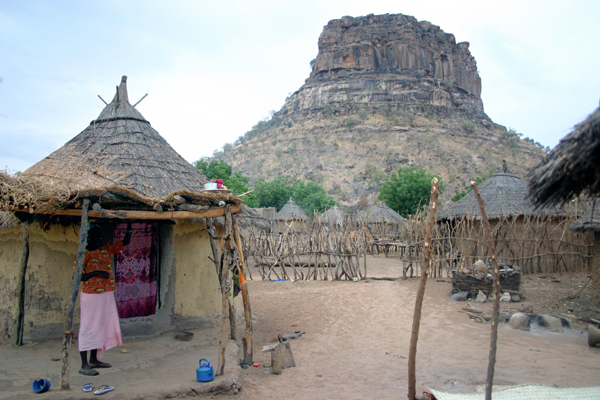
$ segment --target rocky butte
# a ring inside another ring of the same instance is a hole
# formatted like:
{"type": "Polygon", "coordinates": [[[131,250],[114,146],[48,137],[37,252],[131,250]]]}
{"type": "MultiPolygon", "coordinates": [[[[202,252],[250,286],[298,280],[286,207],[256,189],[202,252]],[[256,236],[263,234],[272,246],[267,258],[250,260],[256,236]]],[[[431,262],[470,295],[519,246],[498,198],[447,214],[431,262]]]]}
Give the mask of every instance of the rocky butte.
{"type": "Polygon", "coordinates": [[[348,201],[376,194],[384,179],[400,167],[416,165],[438,174],[447,185],[446,198],[461,190],[472,179],[500,169],[502,160],[506,160],[510,171],[521,176],[544,156],[542,149],[494,122],[485,114],[481,97],[482,84],[475,59],[470,53],[468,42],[456,43],[455,36],[426,21],[418,21],[414,17],[400,14],[370,15],[355,18],[348,16],[328,22],[319,38],[317,58],[311,62],[312,72],[301,88],[288,97],[283,107],[268,120],[261,121],[234,143],[225,145],[215,156],[233,165],[234,169],[253,178],[286,175],[317,181],[340,199],[348,201]]]}

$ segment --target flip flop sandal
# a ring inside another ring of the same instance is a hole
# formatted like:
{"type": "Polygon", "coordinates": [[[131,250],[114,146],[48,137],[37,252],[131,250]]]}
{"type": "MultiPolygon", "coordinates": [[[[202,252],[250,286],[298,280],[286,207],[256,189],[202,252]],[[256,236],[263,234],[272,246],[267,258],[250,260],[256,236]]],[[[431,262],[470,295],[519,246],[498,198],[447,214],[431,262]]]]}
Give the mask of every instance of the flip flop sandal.
{"type": "Polygon", "coordinates": [[[90,363],[90,367],[93,368],[110,368],[112,367],[111,364],[104,362],[97,362],[99,363],[91,364],[90,363]]]}
{"type": "Polygon", "coordinates": [[[90,370],[79,369],[79,374],[87,376],[95,376],[99,375],[99,372],[92,369],[90,370]]]}
{"type": "Polygon", "coordinates": [[[93,393],[96,395],[101,395],[108,392],[112,391],[114,388],[107,385],[102,385],[93,393]]]}
{"type": "Polygon", "coordinates": [[[83,392],[91,392],[93,388],[93,383],[90,383],[83,385],[83,392]]]}

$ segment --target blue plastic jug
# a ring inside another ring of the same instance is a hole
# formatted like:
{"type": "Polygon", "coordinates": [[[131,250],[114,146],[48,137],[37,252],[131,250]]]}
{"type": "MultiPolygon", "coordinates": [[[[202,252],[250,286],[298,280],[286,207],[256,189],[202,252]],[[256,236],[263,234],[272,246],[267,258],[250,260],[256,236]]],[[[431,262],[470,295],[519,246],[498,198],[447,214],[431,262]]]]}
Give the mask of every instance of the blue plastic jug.
{"type": "Polygon", "coordinates": [[[208,382],[214,380],[214,372],[213,368],[210,364],[210,361],[207,359],[199,359],[199,367],[196,371],[197,377],[197,382],[208,382]]]}

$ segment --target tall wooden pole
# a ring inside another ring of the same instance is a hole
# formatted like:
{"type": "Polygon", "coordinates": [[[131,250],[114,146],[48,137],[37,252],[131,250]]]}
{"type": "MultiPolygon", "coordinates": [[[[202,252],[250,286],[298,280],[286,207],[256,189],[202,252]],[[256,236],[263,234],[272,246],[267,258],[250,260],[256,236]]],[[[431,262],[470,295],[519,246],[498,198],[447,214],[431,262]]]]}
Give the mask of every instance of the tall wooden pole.
{"type": "Polygon", "coordinates": [[[492,236],[489,221],[485,209],[483,200],[479,191],[478,186],[474,181],[470,181],[476,198],[478,202],[481,214],[481,219],[486,237],[488,241],[488,250],[491,255],[493,270],[493,298],[494,300],[493,307],[491,333],[491,338],[488,368],[486,383],[485,400],[491,400],[492,396],[492,390],[496,356],[498,334],[499,314],[500,282],[500,278],[499,269],[495,255],[496,254],[495,243],[492,236]]]}
{"type": "Polygon", "coordinates": [[[240,271],[239,276],[244,309],[245,323],[246,327],[244,337],[242,338],[243,348],[243,357],[242,364],[252,364],[253,360],[253,331],[250,302],[246,279],[246,274],[245,261],[238,227],[236,222],[234,219],[233,228],[234,238],[239,256],[240,264],[240,271]]]}
{"type": "Polygon", "coordinates": [[[226,346],[231,334],[230,329],[231,329],[229,317],[230,305],[229,297],[232,287],[232,283],[229,276],[231,253],[230,243],[232,228],[230,206],[228,203],[225,207],[225,234],[222,240],[223,259],[220,276],[222,300],[222,313],[221,335],[218,352],[218,364],[214,374],[219,376],[224,374],[225,362],[225,354],[226,346]]]}
{"type": "Polygon", "coordinates": [[[15,345],[19,346],[23,345],[24,317],[24,305],[25,285],[29,252],[29,240],[28,223],[22,223],[21,226],[23,249],[19,274],[17,305],[18,314],[15,329],[15,345]]]}
{"type": "Polygon", "coordinates": [[[63,363],[61,373],[61,390],[66,390],[70,389],[69,381],[70,375],[70,366],[69,357],[70,348],[74,334],[73,327],[73,323],[74,309],[78,294],[81,281],[81,277],[88,235],[88,211],[90,202],[88,199],[84,199],[82,211],[81,225],[79,235],[79,243],[76,261],[76,268],[74,274],[70,301],[68,306],[66,328],[64,332],[63,349],[63,363]]]}
{"type": "Polygon", "coordinates": [[[426,224],[426,233],[424,245],[424,253],[423,264],[421,270],[421,277],[416,297],[411,337],[409,353],[408,368],[408,400],[415,400],[416,392],[416,373],[415,371],[417,344],[419,332],[422,306],[426,283],[429,270],[431,248],[431,244],[439,194],[439,183],[437,178],[433,178],[432,183],[429,214],[426,224]]]}

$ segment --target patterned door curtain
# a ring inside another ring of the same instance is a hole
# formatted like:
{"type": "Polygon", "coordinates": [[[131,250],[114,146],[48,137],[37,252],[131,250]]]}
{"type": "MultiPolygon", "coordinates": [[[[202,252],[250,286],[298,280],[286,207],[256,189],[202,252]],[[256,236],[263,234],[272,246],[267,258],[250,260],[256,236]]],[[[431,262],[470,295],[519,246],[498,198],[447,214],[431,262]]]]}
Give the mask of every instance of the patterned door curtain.
{"type": "MultiPolygon", "coordinates": [[[[158,253],[158,224],[144,223],[133,223],[130,243],[124,248],[122,253],[115,256],[115,275],[117,288],[115,294],[119,318],[130,318],[146,316],[155,314],[157,307],[158,253]]],[[[120,223],[115,230],[115,242],[122,241],[125,236],[127,223],[120,223]]]]}

